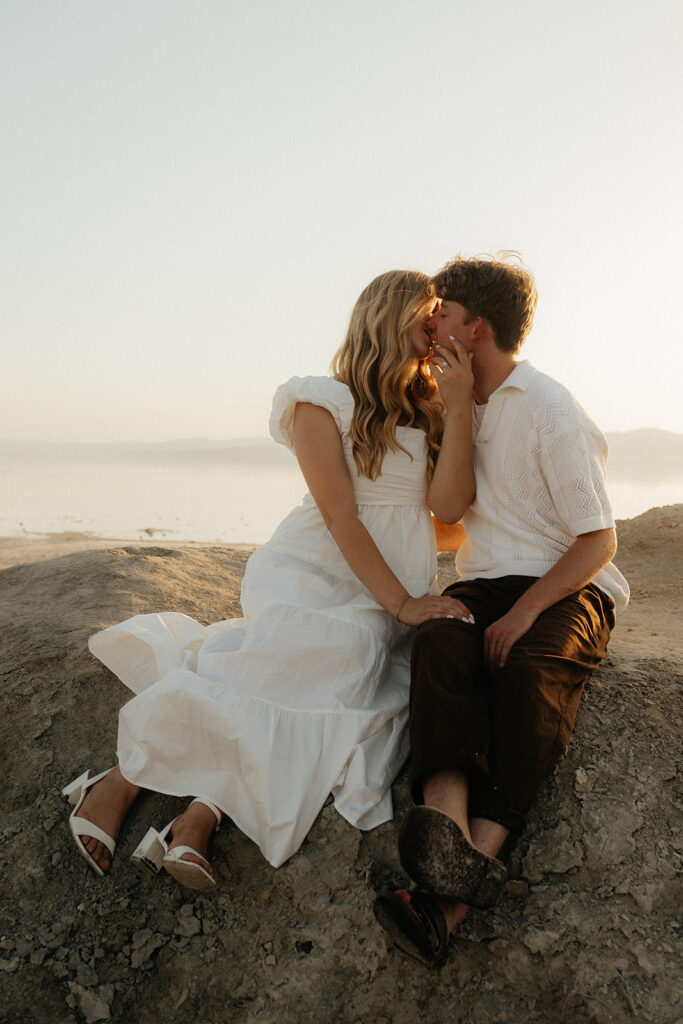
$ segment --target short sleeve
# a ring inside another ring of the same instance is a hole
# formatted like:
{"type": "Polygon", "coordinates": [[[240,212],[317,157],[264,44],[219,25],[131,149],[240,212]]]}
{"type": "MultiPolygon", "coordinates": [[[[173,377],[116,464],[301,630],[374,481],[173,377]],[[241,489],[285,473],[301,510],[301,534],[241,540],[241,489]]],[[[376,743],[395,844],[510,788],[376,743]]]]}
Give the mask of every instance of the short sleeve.
{"type": "Polygon", "coordinates": [[[341,436],[348,431],[353,413],[353,398],[347,386],[331,377],[293,377],[278,388],[274,397],[269,423],[270,434],[276,442],[293,450],[293,438],[292,431],[295,406],[300,402],[314,404],[326,409],[331,412],[341,436]]]}
{"type": "Polygon", "coordinates": [[[613,527],[615,524],[605,486],[605,464],[607,453],[607,443],[599,430],[577,403],[570,406],[565,415],[559,414],[557,407],[553,411],[555,416],[554,431],[544,435],[544,470],[555,504],[571,535],[575,537],[588,532],[613,527]]]}

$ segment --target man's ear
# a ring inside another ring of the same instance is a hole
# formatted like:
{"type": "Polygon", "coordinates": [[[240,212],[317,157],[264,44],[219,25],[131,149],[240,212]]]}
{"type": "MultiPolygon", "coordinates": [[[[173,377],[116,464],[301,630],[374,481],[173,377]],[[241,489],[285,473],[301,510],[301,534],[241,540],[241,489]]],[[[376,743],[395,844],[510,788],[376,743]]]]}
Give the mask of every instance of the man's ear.
{"type": "Polygon", "coordinates": [[[474,320],[473,329],[473,333],[471,339],[473,341],[480,340],[485,334],[488,323],[485,319],[478,315],[474,320]]]}

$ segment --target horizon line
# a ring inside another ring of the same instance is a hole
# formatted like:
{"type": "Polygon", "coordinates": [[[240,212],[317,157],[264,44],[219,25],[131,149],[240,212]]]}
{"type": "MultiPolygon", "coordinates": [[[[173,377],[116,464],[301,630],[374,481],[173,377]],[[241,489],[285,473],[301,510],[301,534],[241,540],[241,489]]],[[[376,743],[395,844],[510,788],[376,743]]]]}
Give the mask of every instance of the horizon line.
{"type": "MultiPolygon", "coordinates": [[[[160,440],[60,440],[23,437],[0,437],[0,445],[41,445],[53,447],[64,446],[95,447],[114,447],[192,445],[206,445],[215,446],[266,442],[277,444],[269,434],[243,435],[235,437],[217,438],[202,436],[171,438],[160,440]]],[[[683,432],[655,426],[641,426],[627,429],[602,431],[606,437],[612,437],[640,433],[656,433],[683,438],[683,432]]]]}

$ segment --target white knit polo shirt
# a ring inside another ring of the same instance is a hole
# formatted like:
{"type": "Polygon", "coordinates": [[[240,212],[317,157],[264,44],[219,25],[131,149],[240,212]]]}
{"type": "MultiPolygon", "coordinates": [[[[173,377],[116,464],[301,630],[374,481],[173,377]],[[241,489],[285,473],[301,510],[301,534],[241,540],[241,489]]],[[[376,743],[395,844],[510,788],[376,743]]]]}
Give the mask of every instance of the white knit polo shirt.
{"type": "MultiPolygon", "coordinates": [[[[489,399],[480,428],[473,415],[473,440],[477,496],[462,521],[468,537],[457,552],[456,565],[461,578],[496,578],[509,575],[543,576],[560,558],[580,534],[615,526],[605,487],[606,439],[566,388],[522,360],[489,399]]],[[[593,582],[614,601],[616,610],[624,609],[629,599],[628,583],[611,562],[594,578],[593,582]]]]}

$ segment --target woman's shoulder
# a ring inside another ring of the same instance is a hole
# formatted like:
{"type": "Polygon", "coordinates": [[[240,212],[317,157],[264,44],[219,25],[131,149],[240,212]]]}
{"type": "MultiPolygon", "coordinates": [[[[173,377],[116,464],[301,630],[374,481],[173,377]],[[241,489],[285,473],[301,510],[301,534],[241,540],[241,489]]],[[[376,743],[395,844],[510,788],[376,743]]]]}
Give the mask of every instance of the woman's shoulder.
{"type": "Polygon", "coordinates": [[[329,376],[310,376],[302,377],[294,376],[280,386],[275,393],[269,424],[271,436],[279,443],[292,447],[292,428],[294,412],[297,403],[305,402],[320,406],[328,410],[333,416],[341,434],[348,429],[353,414],[354,404],[353,397],[347,385],[329,376]]]}

